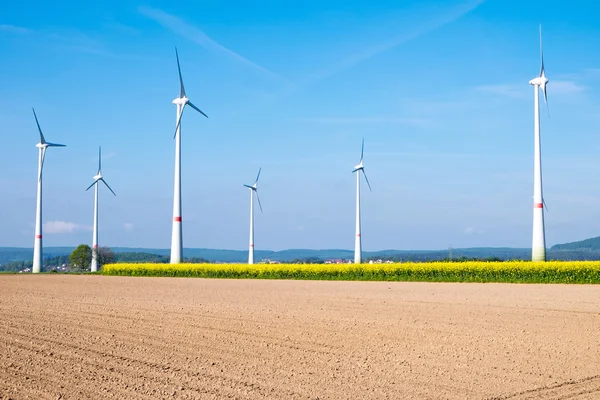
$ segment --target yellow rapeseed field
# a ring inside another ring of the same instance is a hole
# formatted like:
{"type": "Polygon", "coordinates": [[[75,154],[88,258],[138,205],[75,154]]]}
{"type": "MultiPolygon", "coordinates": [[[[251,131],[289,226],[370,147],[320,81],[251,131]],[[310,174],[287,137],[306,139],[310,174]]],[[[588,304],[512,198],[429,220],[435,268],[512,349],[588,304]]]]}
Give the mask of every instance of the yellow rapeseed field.
{"type": "Polygon", "coordinates": [[[466,262],[424,262],[357,264],[214,264],[211,263],[201,264],[184,263],[172,265],[167,264],[129,263],[104,265],[102,273],[107,275],[187,277],[220,278],[296,279],[406,281],[476,282],[567,283],[600,283],[600,261],[552,261],[544,262],[514,261],[498,262],[468,261],[466,262]]]}

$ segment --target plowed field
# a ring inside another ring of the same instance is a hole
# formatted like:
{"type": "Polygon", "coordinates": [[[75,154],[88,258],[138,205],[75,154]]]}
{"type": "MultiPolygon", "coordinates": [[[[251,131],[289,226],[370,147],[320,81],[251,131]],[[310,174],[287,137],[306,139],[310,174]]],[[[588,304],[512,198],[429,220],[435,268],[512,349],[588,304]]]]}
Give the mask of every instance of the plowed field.
{"type": "Polygon", "coordinates": [[[600,285],[543,285],[247,280],[229,280],[52,275],[0,275],[0,399],[259,399],[600,399],[600,285]]]}

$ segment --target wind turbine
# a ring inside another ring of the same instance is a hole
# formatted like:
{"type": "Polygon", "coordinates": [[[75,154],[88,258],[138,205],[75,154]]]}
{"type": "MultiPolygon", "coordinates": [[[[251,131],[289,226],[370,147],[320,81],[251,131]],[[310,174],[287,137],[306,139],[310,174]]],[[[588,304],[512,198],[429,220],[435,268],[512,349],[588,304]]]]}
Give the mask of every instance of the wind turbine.
{"type": "Polygon", "coordinates": [[[546,86],[549,81],[545,74],[542,43],[542,29],[540,24],[540,54],[541,64],[539,76],[536,77],[528,83],[534,87],[534,192],[533,199],[534,203],[533,214],[532,256],[532,261],[546,261],[545,229],[544,226],[544,210],[545,202],[543,197],[542,182],[541,151],[540,122],[539,89],[543,91],[545,104],[548,108],[546,86]]]}
{"type": "Polygon", "coordinates": [[[91,264],[91,272],[96,272],[98,265],[98,189],[98,184],[100,181],[104,183],[109,190],[116,196],[114,192],[106,182],[103,177],[101,171],[101,147],[99,147],[99,159],[98,170],[97,175],[93,176],[94,182],[85,190],[87,191],[93,186],[95,186],[94,216],[93,233],[92,261],[91,264]]]}
{"type": "Polygon", "coordinates": [[[365,172],[364,167],[363,161],[364,147],[364,139],[363,137],[361,152],[361,156],[359,164],[355,166],[352,172],[357,172],[357,181],[356,204],[356,231],[355,242],[354,263],[359,264],[361,263],[362,252],[361,235],[361,227],[360,204],[360,172],[362,171],[369,189],[371,190],[371,187],[365,172]]]}
{"type": "Polygon", "coordinates": [[[37,200],[36,207],[36,216],[35,235],[33,260],[32,273],[38,273],[41,271],[42,263],[42,174],[46,151],[48,147],[66,147],[65,145],[46,142],[38,121],[34,108],[32,106],[33,113],[40,136],[40,143],[35,145],[39,149],[38,166],[37,200]]]}
{"type": "Polygon", "coordinates": [[[182,213],[181,188],[181,120],[185,106],[188,105],[201,114],[208,118],[208,116],[193,104],[189,100],[186,96],[180,66],[177,48],[175,48],[180,84],[180,93],[178,97],[172,101],[177,107],[177,122],[174,137],[176,141],[175,162],[174,196],[173,213],[172,238],[171,247],[170,264],[176,264],[181,263],[183,247],[182,238],[182,213]]]}
{"type": "Polygon", "coordinates": [[[261,212],[263,211],[258,194],[257,189],[257,184],[261,171],[260,167],[255,181],[252,185],[244,184],[245,187],[249,188],[250,192],[250,228],[249,249],[248,264],[254,264],[254,220],[253,199],[255,193],[257,198],[257,199],[261,212]]]}

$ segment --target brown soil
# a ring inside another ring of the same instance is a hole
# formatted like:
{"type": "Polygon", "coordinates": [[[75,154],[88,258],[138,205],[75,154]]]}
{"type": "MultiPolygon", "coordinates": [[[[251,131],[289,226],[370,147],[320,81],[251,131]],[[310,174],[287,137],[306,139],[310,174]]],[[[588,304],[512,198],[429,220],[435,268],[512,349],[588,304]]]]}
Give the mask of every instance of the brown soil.
{"type": "Polygon", "coordinates": [[[558,285],[463,284],[232,280],[46,275],[0,275],[0,399],[221,399],[225,398],[328,399],[600,399],[600,286],[558,285]]]}

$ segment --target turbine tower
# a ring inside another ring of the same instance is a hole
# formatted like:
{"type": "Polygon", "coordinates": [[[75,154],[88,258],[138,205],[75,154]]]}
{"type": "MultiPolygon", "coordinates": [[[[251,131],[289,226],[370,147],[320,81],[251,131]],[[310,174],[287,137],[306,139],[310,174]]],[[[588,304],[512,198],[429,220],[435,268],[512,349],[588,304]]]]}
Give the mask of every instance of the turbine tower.
{"type": "Polygon", "coordinates": [[[254,194],[256,194],[257,200],[262,213],[262,208],[258,194],[257,189],[257,184],[261,172],[261,168],[259,168],[258,174],[254,183],[251,185],[244,184],[245,187],[249,188],[250,192],[250,228],[249,247],[248,264],[254,264],[254,219],[253,200],[254,194]]]}
{"type": "Polygon", "coordinates": [[[37,200],[36,207],[36,214],[35,235],[33,260],[32,273],[38,273],[41,271],[42,263],[42,174],[46,151],[48,147],[66,147],[65,145],[46,142],[38,121],[35,111],[32,106],[33,113],[40,136],[40,142],[35,146],[39,149],[38,164],[37,200]]]}
{"type": "Polygon", "coordinates": [[[101,147],[99,147],[99,159],[98,170],[97,175],[93,177],[94,181],[85,191],[89,190],[93,186],[95,186],[94,216],[93,233],[92,262],[91,260],[91,272],[96,272],[98,268],[98,189],[99,191],[98,184],[100,181],[104,183],[109,190],[116,196],[114,192],[106,182],[103,177],[101,171],[101,147]]]}
{"type": "Polygon", "coordinates": [[[361,232],[360,200],[360,172],[362,171],[369,189],[371,190],[371,187],[365,172],[364,167],[363,161],[364,147],[364,138],[362,141],[361,156],[359,164],[355,166],[352,172],[357,172],[356,211],[356,231],[355,242],[354,263],[359,264],[361,263],[362,255],[361,232]]]}
{"type": "Polygon", "coordinates": [[[532,257],[532,261],[546,261],[545,229],[544,226],[544,212],[545,202],[543,197],[542,182],[541,151],[540,122],[539,91],[541,87],[546,105],[548,108],[546,86],[549,81],[546,76],[544,67],[542,43],[542,29],[540,24],[540,54],[541,64],[539,76],[533,79],[529,82],[534,88],[534,189],[533,200],[534,204],[533,213],[532,257]]]}
{"type": "Polygon", "coordinates": [[[174,194],[173,214],[172,237],[171,245],[170,264],[176,264],[181,263],[183,247],[182,238],[182,213],[181,190],[181,120],[185,106],[188,105],[201,114],[208,118],[206,114],[190,102],[186,95],[182,78],[177,48],[175,48],[180,84],[180,93],[178,97],[172,101],[177,107],[177,119],[174,137],[176,142],[175,159],[174,194]]]}

